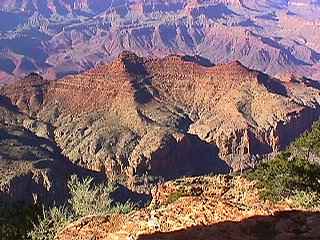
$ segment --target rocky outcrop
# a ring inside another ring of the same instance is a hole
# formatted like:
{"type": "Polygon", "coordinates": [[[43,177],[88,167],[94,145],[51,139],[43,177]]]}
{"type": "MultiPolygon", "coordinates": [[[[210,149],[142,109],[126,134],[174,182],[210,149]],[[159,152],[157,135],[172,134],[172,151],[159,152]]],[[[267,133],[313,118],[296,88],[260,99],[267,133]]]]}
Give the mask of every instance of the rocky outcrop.
{"type": "Polygon", "coordinates": [[[214,235],[214,239],[269,239],[318,239],[320,235],[318,228],[320,217],[319,212],[310,212],[302,210],[293,210],[285,205],[275,205],[261,200],[258,196],[253,184],[241,178],[220,177],[186,178],[161,184],[153,190],[153,201],[149,207],[123,216],[88,216],[71,224],[57,234],[55,240],[76,239],[91,239],[93,235],[97,239],[173,239],[211,239],[214,235]]]}
{"type": "MultiPolygon", "coordinates": [[[[61,150],[54,141],[53,127],[49,123],[41,122],[32,117],[21,112],[18,107],[12,105],[11,100],[1,95],[0,100],[0,199],[8,203],[18,202],[22,202],[27,205],[31,205],[35,203],[40,203],[48,207],[54,204],[64,204],[69,194],[67,183],[71,174],[76,174],[80,176],[94,176],[98,180],[103,177],[98,174],[94,174],[71,163],[66,157],[61,154],[61,150]]],[[[35,109],[33,107],[39,107],[38,102],[33,106],[34,101],[29,98],[23,98],[28,100],[23,103],[19,100],[16,101],[21,103],[21,110],[27,110],[32,113],[35,109]]],[[[26,90],[21,87],[20,91],[26,90]]],[[[15,98],[16,94],[11,96],[15,98]]]]}
{"type": "Polygon", "coordinates": [[[44,138],[54,146],[56,155],[52,155],[51,159],[63,157],[77,167],[88,170],[107,177],[122,175],[125,184],[135,191],[136,177],[152,176],[168,179],[186,175],[198,175],[210,173],[226,173],[254,167],[257,162],[282,149],[309,127],[319,116],[319,88],[318,83],[306,78],[298,78],[294,81],[281,81],[245,67],[238,61],[215,66],[201,65],[189,58],[173,55],[160,59],[142,58],[130,52],[123,52],[116,61],[108,65],[94,69],[82,74],[51,82],[46,81],[36,74],[30,75],[23,81],[0,89],[0,94],[5,104],[1,118],[4,123],[10,123],[16,127],[30,131],[39,138],[44,138]],[[19,121],[14,119],[18,116],[22,117],[19,121]]]}
{"type": "Polygon", "coordinates": [[[51,135],[45,125],[29,118],[21,113],[13,113],[9,117],[6,109],[0,108],[0,112],[3,114],[0,123],[0,167],[1,171],[0,184],[0,196],[3,201],[11,203],[12,202],[22,201],[27,205],[35,203],[44,203],[47,205],[51,205],[55,202],[59,204],[64,203],[68,192],[66,185],[67,180],[72,172],[71,164],[68,164],[63,156],[59,154],[58,147],[51,141],[49,136],[51,135]]]}

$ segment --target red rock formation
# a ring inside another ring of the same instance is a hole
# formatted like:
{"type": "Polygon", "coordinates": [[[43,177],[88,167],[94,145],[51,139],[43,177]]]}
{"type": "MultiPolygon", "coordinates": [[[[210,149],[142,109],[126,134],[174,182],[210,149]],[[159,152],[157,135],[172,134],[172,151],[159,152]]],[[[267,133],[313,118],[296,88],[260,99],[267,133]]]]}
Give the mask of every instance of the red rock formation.
{"type": "Polygon", "coordinates": [[[212,171],[217,172],[227,170],[219,162],[220,157],[236,170],[252,166],[258,160],[273,152],[277,152],[310,126],[319,117],[319,90],[306,82],[281,82],[242,66],[238,61],[211,67],[205,67],[176,55],[169,56],[163,59],[153,59],[141,58],[129,52],[124,52],[113,63],[73,77],[68,77],[60,81],[48,82],[36,78],[3,88],[0,93],[11,99],[14,104],[27,113],[34,115],[41,121],[51,122],[55,127],[55,139],[65,155],[78,165],[96,171],[106,171],[107,175],[125,173],[129,178],[147,172],[168,177],[178,176],[182,172],[190,174],[199,174],[212,171]],[[179,167],[183,162],[185,167],[179,167]]]}
{"type": "Polygon", "coordinates": [[[239,60],[248,67],[273,75],[284,72],[303,75],[315,79],[320,79],[318,68],[319,42],[319,1],[257,0],[165,0],[132,1],[126,0],[61,0],[57,1],[49,0],[2,0],[0,4],[0,18],[7,19],[0,24],[1,33],[0,52],[0,71],[5,72],[5,78],[0,79],[1,82],[16,79],[35,70],[52,79],[76,74],[92,68],[98,63],[104,64],[115,59],[120,52],[126,49],[138,52],[144,55],[161,57],[172,54],[197,54],[207,58],[216,64],[239,60]],[[55,26],[57,14],[59,18],[59,27],[55,26]],[[283,31],[276,31],[279,27],[283,31]]]}
{"type": "Polygon", "coordinates": [[[247,239],[251,238],[264,239],[270,238],[275,239],[318,239],[320,235],[318,228],[320,220],[319,212],[311,212],[300,210],[293,210],[285,205],[276,205],[260,200],[252,184],[241,178],[229,179],[221,177],[211,178],[189,178],[165,183],[153,190],[153,202],[148,208],[123,216],[88,216],[71,224],[57,234],[55,240],[90,239],[94,235],[96,239],[137,239],[142,240],[149,239],[204,239],[247,239]]]}

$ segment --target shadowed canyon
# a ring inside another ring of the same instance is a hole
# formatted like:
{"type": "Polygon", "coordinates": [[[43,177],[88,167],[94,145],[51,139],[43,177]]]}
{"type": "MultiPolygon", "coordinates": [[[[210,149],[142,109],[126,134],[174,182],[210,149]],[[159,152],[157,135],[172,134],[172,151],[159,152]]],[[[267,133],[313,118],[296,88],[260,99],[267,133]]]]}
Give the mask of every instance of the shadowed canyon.
{"type": "Polygon", "coordinates": [[[38,1],[27,0],[19,1],[5,0],[0,2],[0,18],[7,20],[0,22],[0,82],[5,83],[13,81],[33,71],[37,71],[47,79],[54,79],[81,72],[114,60],[125,48],[144,56],[161,57],[172,54],[202,56],[217,64],[238,60],[247,67],[261,71],[273,76],[288,72],[316,79],[320,79],[320,48],[319,43],[320,5],[318,0],[197,0],[153,1],[101,0],[64,0],[54,1],[50,0],[38,1]]]}
{"type": "Polygon", "coordinates": [[[60,240],[81,239],[120,240],[167,239],[320,239],[320,202],[320,0],[1,0],[0,5],[0,239],[60,240]]]}
{"type": "Polygon", "coordinates": [[[54,194],[62,198],[67,177],[74,172],[96,175],[103,179],[120,175],[125,178],[125,186],[131,190],[140,194],[147,193],[142,180],[170,179],[187,175],[199,175],[211,173],[227,173],[255,167],[257,162],[268,158],[283,148],[307,129],[319,116],[319,83],[306,78],[289,76],[283,79],[272,78],[260,72],[248,69],[236,61],[215,66],[205,66],[195,58],[173,55],[160,59],[142,58],[133,53],[125,51],[112,63],[81,74],[54,81],[49,81],[36,74],[31,74],[23,80],[0,89],[1,100],[1,162],[3,171],[2,178],[3,193],[10,189],[8,193],[11,197],[29,202],[37,200],[56,199],[46,195],[54,194]]]}

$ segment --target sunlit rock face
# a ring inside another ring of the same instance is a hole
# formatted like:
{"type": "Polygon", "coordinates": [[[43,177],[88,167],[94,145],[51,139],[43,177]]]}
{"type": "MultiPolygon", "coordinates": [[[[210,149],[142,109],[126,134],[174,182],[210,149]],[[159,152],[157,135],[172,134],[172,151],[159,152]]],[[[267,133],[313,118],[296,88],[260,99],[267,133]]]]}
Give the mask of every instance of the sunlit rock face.
{"type": "Polygon", "coordinates": [[[319,1],[247,0],[209,0],[125,1],[82,0],[72,1],[63,0],[59,1],[46,0],[42,1],[13,1],[5,0],[0,2],[0,17],[7,20],[0,22],[0,84],[12,82],[36,70],[48,79],[62,78],[67,75],[73,75],[112,61],[124,50],[131,50],[150,57],[162,57],[172,54],[197,55],[208,59],[216,64],[238,60],[245,66],[272,75],[288,73],[302,75],[316,80],[320,78],[319,47],[319,1]]]}
{"type": "Polygon", "coordinates": [[[292,210],[284,203],[277,205],[261,200],[257,194],[257,190],[253,188],[253,184],[241,178],[211,177],[199,177],[197,178],[187,178],[166,182],[153,189],[153,199],[151,205],[146,208],[129,214],[112,217],[106,216],[87,216],[67,226],[57,234],[56,240],[90,239],[93,234],[96,238],[104,240],[111,239],[121,239],[126,238],[146,240],[195,239],[211,240],[213,235],[217,240],[230,239],[265,239],[271,237],[277,239],[281,239],[289,237],[293,239],[318,239],[320,235],[318,224],[320,217],[318,212],[306,211],[301,209],[297,210],[292,210]],[[264,230],[260,229],[262,225],[264,230]]]}
{"type": "Polygon", "coordinates": [[[126,186],[132,190],[141,193],[146,190],[141,185],[141,179],[162,179],[169,179],[187,175],[199,175],[211,173],[226,173],[254,167],[256,163],[279,151],[311,126],[312,122],[319,118],[319,88],[317,82],[307,78],[290,75],[280,75],[278,80],[257,71],[251,70],[237,61],[215,66],[207,60],[200,57],[173,55],[159,59],[141,57],[131,52],[124,51],[111,63],[75,76],[71,76],[55,81],[49,81],[34,73],[17,83],[0,88],[1,103],[0,108],[0,156],[4,182],[3,191],[7,198],[48,200],[53,199],[53,195],[63,196],[66,191],[66,181],[72,173],[95,175],[103,179],[121,175],[125,180],[126,186]],[[28,190],[23,196],[19,188],[22,180],[28,190]],[[37,193],[34,197],[31,193],[37,193]]]}

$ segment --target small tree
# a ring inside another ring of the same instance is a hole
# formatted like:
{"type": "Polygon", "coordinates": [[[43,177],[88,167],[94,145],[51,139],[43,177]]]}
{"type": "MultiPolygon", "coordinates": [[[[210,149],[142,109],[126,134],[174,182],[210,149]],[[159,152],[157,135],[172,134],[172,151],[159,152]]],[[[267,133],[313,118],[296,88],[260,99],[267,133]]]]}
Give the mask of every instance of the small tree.
{"type": "Polygon", "coordinates": [[[320,121],[316,121],[312,126],[312,130],[304,132],[301,136],[292,143],[290,147],[292,151],[295,151],[302,155],[307,161],[308,161],[312,160],[310,159],[311,155],[319,155],[320,153],[320,121]]]}
{"type": "Polygon", "coordinates": [[[248,179],[257,181],[257,187],[260,188],[260,195],[265,199],[276,201],[288,200],[295,207],[303,207],[311,209],[320,208],[320,165],[311,160],[311,156],[314,158],[319,157],[320,153],[320,121],[314,123],[310,132],[308,131],[303,134],[296,140],[284,151],[268,163],[263,163],[259,164],[257,170],[254,172],[247,174],[248,179]]]}

